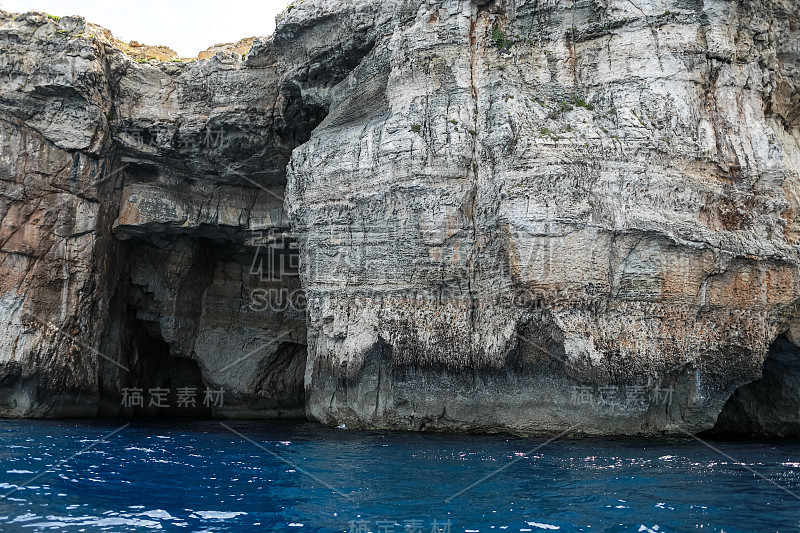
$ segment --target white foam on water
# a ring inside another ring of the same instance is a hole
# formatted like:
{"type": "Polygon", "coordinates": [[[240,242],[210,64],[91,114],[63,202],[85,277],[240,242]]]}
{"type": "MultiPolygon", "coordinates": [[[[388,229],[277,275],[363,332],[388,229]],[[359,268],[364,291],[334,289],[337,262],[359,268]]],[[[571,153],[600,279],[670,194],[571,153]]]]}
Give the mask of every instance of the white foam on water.
{"type": "Polygon", "coordinates": [[[210,511],[195,511],[194,514],[199,516],[200,518],[207,519],[225,520],[234,518],[240,515],[245,515],[248,513],[242,512],[232,512],[210,511]]]}
{"type": "Polygon", "coordinates": [[[541,529],[552,530],[559,530],[560,526],[551,525],[551,524],[532,522],[526,522],[529,526],[536,527],[541,529]]]}

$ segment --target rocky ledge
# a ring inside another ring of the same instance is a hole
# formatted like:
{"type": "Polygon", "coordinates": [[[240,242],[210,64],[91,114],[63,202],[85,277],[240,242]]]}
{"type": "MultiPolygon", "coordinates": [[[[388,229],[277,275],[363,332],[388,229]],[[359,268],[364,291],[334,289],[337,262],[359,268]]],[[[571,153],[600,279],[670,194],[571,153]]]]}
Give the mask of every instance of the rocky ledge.
{"type": "Polygon", "coordinates": [[[800,436],[800,8],[793,0],[585,0],[435,0],[304,0],[279,15],[275,35],[211,49],[198,60],[143,55],[80,17],[0,13],[0,417],[138,416],[301,417],[349,427],[522,433],[671,434],[705,431],[776,436],[800,436]]]}

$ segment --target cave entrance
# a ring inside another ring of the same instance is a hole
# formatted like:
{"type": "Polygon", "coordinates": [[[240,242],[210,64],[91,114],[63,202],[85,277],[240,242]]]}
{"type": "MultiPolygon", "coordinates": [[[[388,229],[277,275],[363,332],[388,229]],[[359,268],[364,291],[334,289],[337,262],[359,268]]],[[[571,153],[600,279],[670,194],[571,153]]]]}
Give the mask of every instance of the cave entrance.
{"type": "Polygon", "coordinates": [[[192,359],[173,355],[168,344],[164,341],[158,323],[135,318],[133,327],[132,350],[128,383],[122,391],[121,406],[121,415],[130,417],[157,418],[211,418],[213,413],[209,402],[205,402],[205,394],[206,388],[198,362],[192,359]]]}
{"type": "Polygon", "coordinates": [[[253,385],[253,390],[258,399],[256,409],[266,412],[272,412],[276,418],[305,418],[305,372],[307,356],[307,345],[290,342],[283,342],[279,346],[274,355],[263,362],[257,374],[259,377],[253,385]]]}
{"type": "Polygon", "coordinates": [[[767,357],[764,362],[762,378],[738,388],[725,404],[714,427],[707,433],[711,436],[729,438],[771,437],[800,437],[800,348],[789,340],[785,335],[781,335],[770,347],[767,357]]]}

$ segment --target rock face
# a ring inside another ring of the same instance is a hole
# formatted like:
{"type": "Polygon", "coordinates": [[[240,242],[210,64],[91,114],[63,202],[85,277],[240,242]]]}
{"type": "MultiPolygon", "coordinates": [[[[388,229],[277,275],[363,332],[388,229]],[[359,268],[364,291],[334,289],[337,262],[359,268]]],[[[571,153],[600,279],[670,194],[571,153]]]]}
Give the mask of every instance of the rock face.
{"type": "MultiPolygon", "coordinates": [[[[199,414],[205,388],[228,393],[214,411],[221,416],[301,416],[304,412],[305,312],[292,303],[255,307],[250,293],[280,289],[279,298],[301,292],[297,274],[279,267],[298,252],[285,245],[288,223],[283,214],[284,171],[292,149],[308,137],[302,115],[281,93],[272,43],[262,42],[248,64],[232,52],[192,63],[140,63],[117,49],[109,33],[78,18],[66,17],[55,21],[41,14],[4,15],[2,28],[4,84],[0,103],[3,145],[2,238],[3,320],[6,325],[0,338],[0,413],[7,416],[170,415],[147,397],[142,408],[125,409],[125,389],[167,389],[176,397],[178,388],[195,388],[199,412],[183,409],[173,415],[199,414]]],[[[176,407],[177,397],[163,404],[176,407]]]]}
{"type": "Polygon", "coordinates": [[[225,48],[206,60],[141,64],[118,48],[109,33],[74,16],[55,21],[42,14],[0,15],[2,181],[0,383],[0,416],[186,415],[177,408],[124,406],[124,389],[225,389],[224,405],[197,405],[192,415],[234,417],[302,416],[347,427],[597,434],[658,434],[711,429],[722,411],[719,429],[795,436],[800,426],[797,337],[800,272],[800,11],[793,1],[440,1],[433,2],[308,0],[286,9],[271,39],[256,39],[245,57],[225,48]],[[771,390],[780,390],[782,408],[767,409],[771,390]],[[783,384],[758,388],[763,377],[783,384]]]}

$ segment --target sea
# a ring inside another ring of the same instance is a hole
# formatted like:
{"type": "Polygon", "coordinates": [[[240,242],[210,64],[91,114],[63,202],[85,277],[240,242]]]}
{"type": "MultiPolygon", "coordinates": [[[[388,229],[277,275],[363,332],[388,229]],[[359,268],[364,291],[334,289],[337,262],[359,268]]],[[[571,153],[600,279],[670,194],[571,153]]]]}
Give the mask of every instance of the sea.
{"type": "Polygon", "coordinates": [[[690,438],[522,438],[513,436],[349,430],[296,421],[178,421],[172,420],[34,421],[0,420],[0,532],[130,532],[134,531],[205,532],[505,533],[516,532],[800,532],[800,441],[718,441],[690,438]]]}

